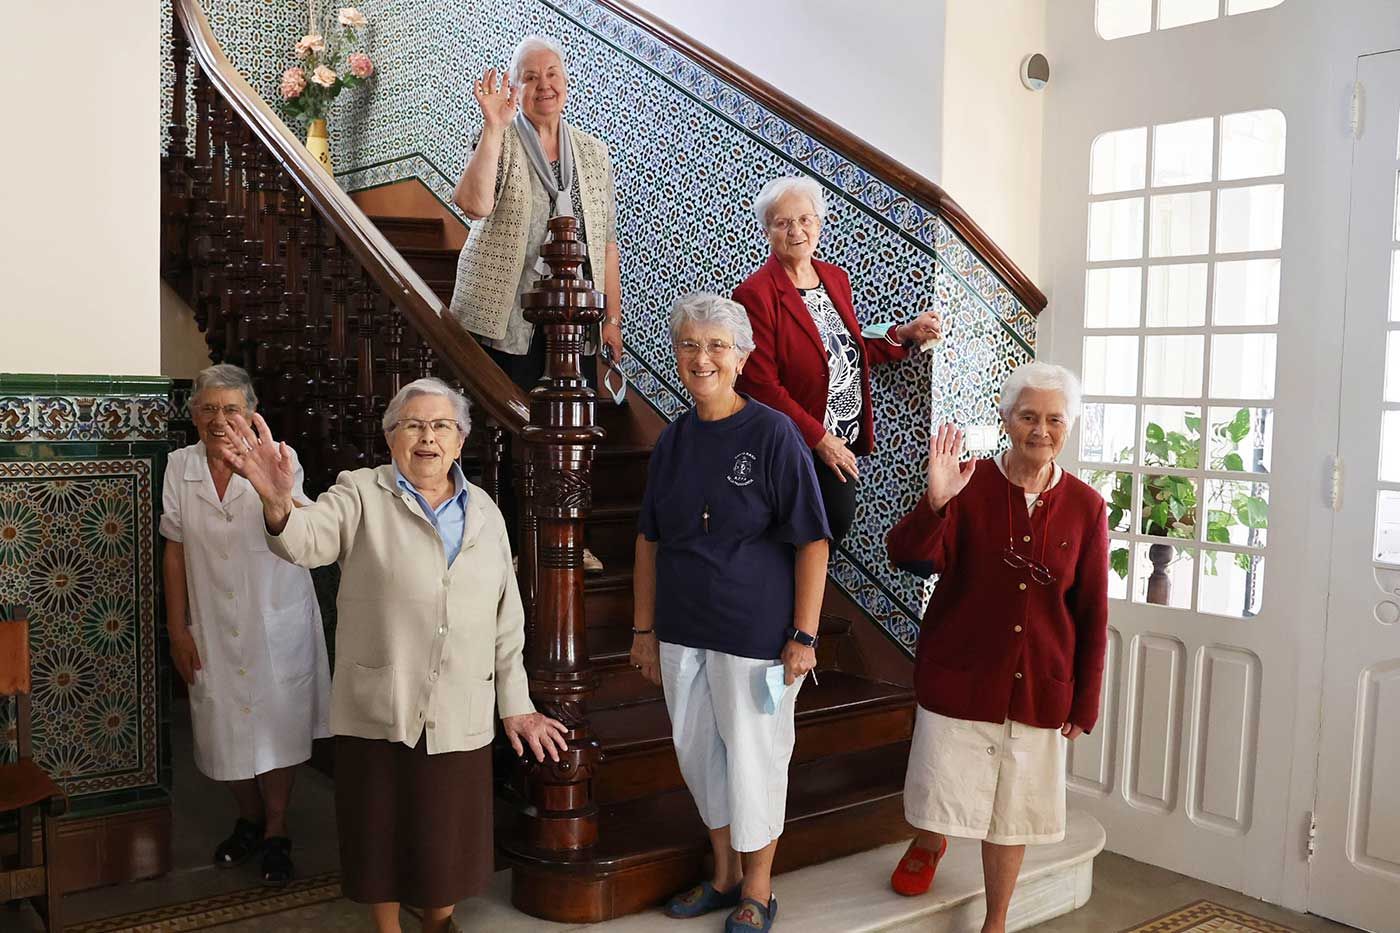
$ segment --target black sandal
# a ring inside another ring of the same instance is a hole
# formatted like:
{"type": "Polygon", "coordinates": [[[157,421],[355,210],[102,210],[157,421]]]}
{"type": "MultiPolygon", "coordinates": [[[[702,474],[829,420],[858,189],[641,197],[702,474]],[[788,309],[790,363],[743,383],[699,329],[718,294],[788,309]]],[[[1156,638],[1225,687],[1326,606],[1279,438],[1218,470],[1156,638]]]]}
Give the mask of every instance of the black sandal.
{"type": "Polygon", "coordinates": [[[261,865],[262,883],[267,886],[282,887],[290,881],[294,872],[294,866],[290,854],[293,845],[288,837],[269,837],[263,841],[263,855],[261,865]]]}
{"type": "Polygon", "coordinates": [[[264,829],[262,825],[238,818],[231,834],[217,846],[213,856],[213,864],[220,868],[231,868],[242,864],[261,849],[264,829]]]}

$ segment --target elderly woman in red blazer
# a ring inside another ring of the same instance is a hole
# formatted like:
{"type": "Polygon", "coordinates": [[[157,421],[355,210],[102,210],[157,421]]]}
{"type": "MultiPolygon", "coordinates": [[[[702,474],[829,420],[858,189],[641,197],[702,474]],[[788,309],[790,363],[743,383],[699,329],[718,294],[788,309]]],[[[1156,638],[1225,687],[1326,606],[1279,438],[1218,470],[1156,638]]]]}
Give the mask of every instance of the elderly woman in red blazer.
{"type": "Polygon", "coordinates": [[[874,440],[869,364],[903,359],[910,346],[941,337],[941,321],[935,313],[923,313],[908,323],[890,326],[880,337],[864,338],[853,308],[851,283],[843,268],[813,259],[827,211],[822,186],[809,177],[781,177],[767,183],[755,200],[754,211],[770,242],[769,260],[737,288],[732,297],[747,309],[756,344],[737,385],[738,390],[791,417],[812,452],[834,545],[845,536],[854,518],[858,479],[857,456],[871,453],[874,440]]]}
{"type": "Polygon", "coordinates": [[[918,707],[904,794],[906,820],[919,831],[891,878],[893,889],[907,896],[927,892],[950,835],[981,840],[987,904],[983,933],[1004,933],[1007,910],[1027,844],[1058,843],[1065,833],[1065,762],[1066,744],[1094,727],[1098,714],[1107,628],[1108,536],[1105,505],[1098,492],[1054,463],[1079,410],[1078,380],[1062,367],[1034,361],[1015,369],[1003,388],[999,408],[1011,447],[993,459],[961,461],[962,432],[946,424],[931,441],[927,492],[887,536],[888,555],[899,567],[940,578],[925,614],[917,651],[915,678],[918,707]]]}

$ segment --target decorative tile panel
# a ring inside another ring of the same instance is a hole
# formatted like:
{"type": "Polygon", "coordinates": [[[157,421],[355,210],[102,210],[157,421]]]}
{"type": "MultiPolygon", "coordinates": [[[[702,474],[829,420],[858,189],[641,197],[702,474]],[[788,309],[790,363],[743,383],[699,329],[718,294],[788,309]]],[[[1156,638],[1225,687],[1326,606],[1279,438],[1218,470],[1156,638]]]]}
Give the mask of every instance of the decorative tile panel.
{"type": "MultiPolygon", "coordinates": [[[[165,379],[0,374],[0,605],[25,605],[30,619],[33,742],[35,758],[74,798],[75,811],[157,799],[169,783],[169,754],[161,702],[160,613],[155,537],[157,490],[167,451],[166,431],[173,409],[165,379]]],[[[13,759],[15,738],[12,705],[0,704],[0,761],[13,759]]]]}
{"type": "MultiPolygon", "coordinates": [[[[947,337],[934,352],[874,370],[872,382],[878,450],[861,462],[862,486],[854,529],[832,558],[831,575],[899,643],[912,651],[929,587],[912,576],[896,573],[885,558],[882,540],[895,515],[917,501],[932,423],[994,423],[996,394],[1010,369],[1034,356],[1035,320],[1014,295],[941,218],[818,142],[733,86],[591,0],[473,0],[445,5],[418,0],[365,0],[359,6],[371,20],[366,43],[378,70],[372,84],[339,100],[329,122],[340,184],[352,191],[417,177],[447,206],[481,119],[471,96],[471,82],[487,66],[504,67],[518,38],[536,32],[558,38],[570,61],[570,122],[604,140],[611,150],[618,193],[627,373],[637,392],[669,419],[689,406],[675,370],[666,329],[670,302],[685,291],[708,290],[727,294],[765,260],[769,247],[752,213],[753,199],[766,181],[780,174],[808,174],[825,186],[831,213],[823,233],[821,257],[849,271],[858,316],[866,323],[904,321],[923,309],[937,308],[945,317],[947,337]]],[[[276,54],[300,34],[287,20],[286,2],[208,0],[215,31],[240,68],[247,68],[266,95],[289,60],[276,54]]]]}

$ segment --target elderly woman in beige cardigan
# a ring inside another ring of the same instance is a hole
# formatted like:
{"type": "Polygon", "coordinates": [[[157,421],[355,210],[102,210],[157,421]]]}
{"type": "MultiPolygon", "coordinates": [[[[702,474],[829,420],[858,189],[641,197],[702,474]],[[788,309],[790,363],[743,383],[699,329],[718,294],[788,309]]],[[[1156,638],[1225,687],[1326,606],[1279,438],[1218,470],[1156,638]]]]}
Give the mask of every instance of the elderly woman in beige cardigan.
{"type": "MultiPolygon", "coordinates": [[[[545,360],[543,331],[524,319],[520,298],[547,271],[539,256],[552,216],[575,215],[588,256],[583,275],[601,286],[607,301],[599,333],[584,349],[589,356],[601,344],[605,364],[614,365],[622,358],[621,289],[614,180],[607,146],[563,120],[569,82],[563,48],[551,39],[531,34],[516,46],[506,75],[489,68],[474,85],[473,94],[483,118],[482,131],[454,193],[454,201],[474,223],[459,258],[456,283],[450,309],[453,316],[479,340],[488,353],[516,384],[527,391],[543,376],[545,360]]],[[[604,566],[586,549],[583,566],[590,573],[602,572],[604,566]]],[[[508,517],[514,510],[514,489],[503,489],[503,504],[508,517]]],[[[588,384],[596,385],[595,367],[583,366],[588,384]]],[[[508,476],[512,467],[507,461],[502,467],[508,476]]]]}
{"type": "Polygon", "coordinates": [[[220,456],[251,483],[262,501],[268,548],[283,559],[308,568],[338,562],[341,568],[330,728],[336,736],[336,799],[343,889],[351,900],[370,904],[380,933],[399,931],[399,902],[423,908],[423,931],[448,930],[454,903],[483,892],[493,870],[491,745],[496,707],[514,750],[556,760],[566,744],[563,725],[534,711],[523,665],[523,613],[501,514],[484,490],[466,481],[456,461],[470,427],[466,400],[437,379],[420,379],[406,386],[388,405],[382,421],[392,463],[346,472],[310,506],[293,507],[295,463],[286,445],[274,441],[262,416],[254,415],[252,426],[236,415],[220,456]]]}

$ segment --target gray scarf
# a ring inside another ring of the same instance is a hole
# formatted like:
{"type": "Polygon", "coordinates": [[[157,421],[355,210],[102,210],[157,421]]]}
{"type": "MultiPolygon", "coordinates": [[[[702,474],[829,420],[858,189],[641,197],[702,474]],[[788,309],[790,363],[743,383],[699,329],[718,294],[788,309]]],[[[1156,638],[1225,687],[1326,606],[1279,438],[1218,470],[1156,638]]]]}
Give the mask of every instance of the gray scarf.
{"type": "Polygon", "coordinates": [[[543,151],[539,136],[535,128],[522,112],[517,112],[513,123],[534,173],[551,199],[551,218],[557,216],[573,216],[572,199],[572,189],[574,182],[574,162],[569,127],[566,121],[560,120],[559,150],[560,175],[557,180],[543,151]]]}

